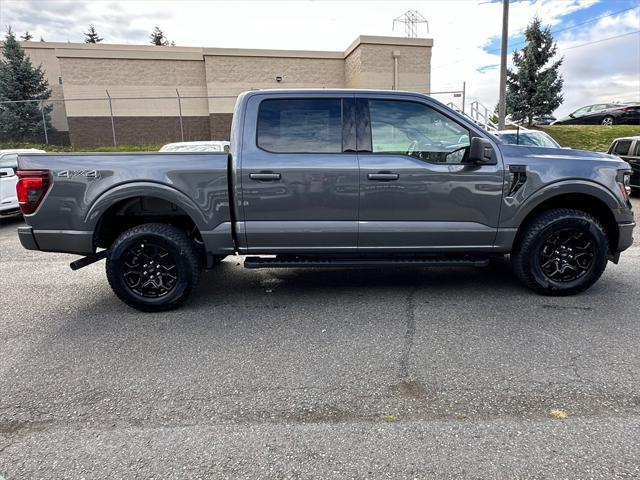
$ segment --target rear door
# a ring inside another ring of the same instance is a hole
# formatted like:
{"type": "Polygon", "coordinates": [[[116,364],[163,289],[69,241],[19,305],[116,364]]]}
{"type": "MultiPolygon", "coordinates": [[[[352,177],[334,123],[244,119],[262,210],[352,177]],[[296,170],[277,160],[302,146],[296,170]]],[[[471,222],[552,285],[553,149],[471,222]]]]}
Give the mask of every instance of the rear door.
{"type": "Polygon", "coordinates": [[[355,151],[355,119],[353,97],[323,94],[299,96],[283,94],[274,96],[256,94],[247,99],[240,170],[242,221],[238,223],[240,236],[244,235],[248,253],[280,253],[347,252],[357,249],[358,182],[358,160],[355,151]]]}
{"type": "Polygon", "coordinates": [[[442,111],[415,97],[357,98],[358,126],[358,141],[361,191],[360,196],[359,251],[374,251],[485,250],[493,247],[497,230],[502,195],[503,171],[501,158],[496,165],[475,165],[467,163],[471,136],[477,134],[442,111]]]}

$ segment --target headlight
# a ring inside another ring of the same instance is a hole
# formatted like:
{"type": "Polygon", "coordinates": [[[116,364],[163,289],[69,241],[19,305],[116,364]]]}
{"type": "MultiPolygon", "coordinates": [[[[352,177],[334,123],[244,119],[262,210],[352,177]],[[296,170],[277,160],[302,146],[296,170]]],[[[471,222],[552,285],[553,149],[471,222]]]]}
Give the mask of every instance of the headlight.
{"type": "Polygon", "coordinates": [[[618,184],[625,201],[628,201],[629,197],[631,193],[631,171],[624,170],[626,171],[618,171],[618,184]]]}

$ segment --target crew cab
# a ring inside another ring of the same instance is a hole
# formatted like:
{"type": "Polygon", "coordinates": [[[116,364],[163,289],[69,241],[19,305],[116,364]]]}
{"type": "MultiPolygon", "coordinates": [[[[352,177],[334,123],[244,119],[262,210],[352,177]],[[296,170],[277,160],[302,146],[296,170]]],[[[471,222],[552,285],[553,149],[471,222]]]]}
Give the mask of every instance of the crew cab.
{"type": "Polygon", "coordinates": [[[230,153],[98,153],[26,154],[19,157],[18,197],[27,225],[18,229],[20,241],[27,249],[83,255],[71,264],[73,270],[105,258],[107,279],[116,295],[131,307],[146,311],[168,310],[182,303],[199,282],[202,269],[211,269],[227,255],[244,254],[247,268],[429,266],[483,266],[494,256],[510,254],[514,273],[527,287],[548,295],[571,295],[587,289],[601,276],[609,260],[617,262],[621,253],[631,245],[635,220],[629,199],[630,165],[613,155],[573,150],[502,144],[467,118],[428,96],[410,92],[345,90],[267,90],[242,93],[233,112],[230,153]]]}

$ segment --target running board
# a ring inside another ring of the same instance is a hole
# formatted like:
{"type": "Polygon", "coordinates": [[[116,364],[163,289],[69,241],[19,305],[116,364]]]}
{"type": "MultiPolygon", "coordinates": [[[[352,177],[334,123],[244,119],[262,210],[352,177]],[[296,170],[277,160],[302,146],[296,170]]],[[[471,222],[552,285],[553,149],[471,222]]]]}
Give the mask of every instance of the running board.
{"type": "Polygon", "coordinates": [[[375,268],[380,267],[414,266],[429,267],[448,267],[463,266],[484,267],[489,264],[489,259],[485,257],[473,256],[439,257],[409,257],[387,258],[326,258],[289,256],[267,257],[250,256],[245,258],[244,267],[249,269],[268,268],[344,268],[352,267],[361,268],[371,267],[375,268]]]}

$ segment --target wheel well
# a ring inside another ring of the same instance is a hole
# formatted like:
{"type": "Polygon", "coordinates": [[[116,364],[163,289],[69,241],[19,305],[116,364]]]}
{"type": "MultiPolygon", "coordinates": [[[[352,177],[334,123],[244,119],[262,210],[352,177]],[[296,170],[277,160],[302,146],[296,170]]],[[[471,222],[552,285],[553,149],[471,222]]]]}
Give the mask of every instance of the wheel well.
{"type": "Polygon", "coordinates": [[[138,196],[122,200],[109,207],[100,218],[94,233],[94,247],[109,248],[115,239],[123,232],[135,226],[152,222],[166,223],[182,230],[193,240],[198,244],[202,246],[202,238],[196,225],[188,214],[177,205],[161,198],[145,196],[138,196]]]}
{"type": "Polygon", "coordinates": [[[514,242],[514,246],[518,245],[527,225],[537,216],[541,213],[548,210],[558,208],[571,208],[583,211],[592,215],[600,221],[604,227],[608,237],[610,251],[613,252],[617,246],[619,233],[615,217],[606,203],[596,197],[587,194],[571,193],[553,197],[543,202],[528,213],[519,228],[514,242]]]}

